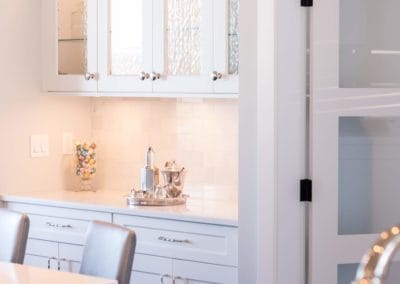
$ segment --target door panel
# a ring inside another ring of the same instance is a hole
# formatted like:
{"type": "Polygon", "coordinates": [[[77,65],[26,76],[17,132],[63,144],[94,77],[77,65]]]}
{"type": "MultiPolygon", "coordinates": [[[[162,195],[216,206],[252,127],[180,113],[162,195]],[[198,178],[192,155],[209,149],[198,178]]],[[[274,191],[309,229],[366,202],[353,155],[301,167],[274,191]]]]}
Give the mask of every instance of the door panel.
{"type": "Polygon", "coordinates": [[[392,26],[398,19],[391,10],[396,10],[399,3],[391,0],[385,1],[334,0],[330,1],[317,1],[312,11],[311,32],[311,128],[312,135],[311,168],[314,189],[313,202],[311,206],[311,284],[324,283],[343,284],[354,278],[355,267],[360,261],[362,256],[377,237],[379,232],[397,223],[400,212],[394,201],[398,199],[396,186],[400,180],[400,176],[397,170],[400,166],[399,151],[400,96],[396,68],[400,68],[397,51],[400,46],[396,43],[399,39],[392,26]]]}

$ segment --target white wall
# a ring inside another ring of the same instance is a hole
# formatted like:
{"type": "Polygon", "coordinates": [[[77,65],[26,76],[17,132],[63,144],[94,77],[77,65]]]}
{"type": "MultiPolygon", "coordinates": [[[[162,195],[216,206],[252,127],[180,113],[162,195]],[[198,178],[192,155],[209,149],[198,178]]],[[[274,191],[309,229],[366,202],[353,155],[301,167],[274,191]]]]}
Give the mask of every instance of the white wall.
{"type": "Polygon", "coordinates": [[[39,1],[18,0],[12,1],[0,0],[0,159],[0,191],[26,191],[47,189],[58,190],[64,187],[68,182],[69,158],[65,159],[61,152],[62,146],[61,140],[63,130],[72,132],[78,137],[90,137],[90,99],[84,98],[68,98],[43,96],[40,89],[41,85],[40,63],[41,49],[40,43],[41,19],[39,1]],[[50,157],[30,159],[30,134],[49,134],[50,144],[50,157]]]}

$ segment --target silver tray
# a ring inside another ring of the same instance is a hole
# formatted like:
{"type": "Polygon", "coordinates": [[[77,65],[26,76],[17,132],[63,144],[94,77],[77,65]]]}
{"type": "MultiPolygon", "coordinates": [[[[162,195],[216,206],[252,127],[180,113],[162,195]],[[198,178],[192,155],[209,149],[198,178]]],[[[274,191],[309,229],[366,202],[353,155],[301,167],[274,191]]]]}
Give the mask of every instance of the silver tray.
{"type": "Polygon", "coordinates": [[[142,206],[173,206],[186,204],[187,199],[188,195],[182,195],[182,196],[175,198],[165,198],[161,199],[157,198],[142,198],[144,197],[138,198],[140,197],[127,196],[127,204],[129,205],[142,206]]]}

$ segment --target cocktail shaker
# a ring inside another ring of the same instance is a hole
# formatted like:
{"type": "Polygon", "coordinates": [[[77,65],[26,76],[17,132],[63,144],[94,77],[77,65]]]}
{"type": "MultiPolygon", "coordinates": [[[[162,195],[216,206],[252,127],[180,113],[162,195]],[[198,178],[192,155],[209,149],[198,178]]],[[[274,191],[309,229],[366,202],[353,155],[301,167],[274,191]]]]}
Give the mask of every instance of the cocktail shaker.
{"type": "Polygon", "coordinates": [[[156,187],[159,183],[159,170],[154,164],[154,155],[155,155],[153,150],[152,147],[149,147],[145,155],[145,163],[144,167],[141,168],[141,175],[140,173],[141,181],[141,190],[144,192],[154,192],[156,187]]]}

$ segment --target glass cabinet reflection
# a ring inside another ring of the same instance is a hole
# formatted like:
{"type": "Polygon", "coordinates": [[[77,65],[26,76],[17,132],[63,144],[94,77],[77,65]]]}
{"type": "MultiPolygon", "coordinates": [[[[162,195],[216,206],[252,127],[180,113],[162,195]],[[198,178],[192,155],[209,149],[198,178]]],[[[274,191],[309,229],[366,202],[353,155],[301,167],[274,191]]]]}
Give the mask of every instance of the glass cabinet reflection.
{"type": "Polygon", "coordinates": [[[86,7],[86,0],[58,0],[58,75],[66,75],[85,74],[87,67],[87,30],[86,7]]]}

